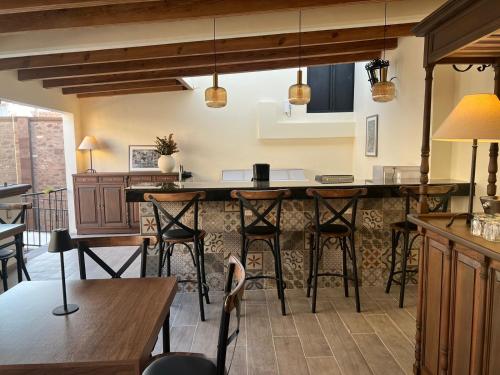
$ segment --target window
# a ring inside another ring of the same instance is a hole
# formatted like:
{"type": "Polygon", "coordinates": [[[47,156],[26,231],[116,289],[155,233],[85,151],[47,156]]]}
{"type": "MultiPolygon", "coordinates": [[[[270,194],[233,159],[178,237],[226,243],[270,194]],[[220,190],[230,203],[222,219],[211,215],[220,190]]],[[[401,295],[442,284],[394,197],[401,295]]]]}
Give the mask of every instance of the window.
{"type": "Polygon", "coordinates": [[[336,65],[311,67],[307,68],[307,82],[311,87],[312,93],[310,102],[307,106],[307,113],[314,113],[343,112],[353,112],[354,80],[354,64],[340,64],[336,65]]]}

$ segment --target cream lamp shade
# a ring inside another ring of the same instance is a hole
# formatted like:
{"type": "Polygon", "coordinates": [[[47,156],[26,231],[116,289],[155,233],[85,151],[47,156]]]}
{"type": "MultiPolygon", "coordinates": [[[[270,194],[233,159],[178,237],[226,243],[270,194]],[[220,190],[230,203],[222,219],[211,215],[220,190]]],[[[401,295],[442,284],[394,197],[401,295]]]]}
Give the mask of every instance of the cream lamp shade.
{"type": "Polygon", "coordinates": [[[85,136],[78,148],[78,150],[93,150],[97,149],[97,142],[94,136],[85,136]]]}
{"type": "Polygon", "coordinates": [[[464,96],[461,100],[445,120],[433,136],[433,140],[460,141],[470,141],[476,139],[483,142],[495,142],[500,140],[500,101],[496,95],[492,94],[476,94],[464,96]]]}

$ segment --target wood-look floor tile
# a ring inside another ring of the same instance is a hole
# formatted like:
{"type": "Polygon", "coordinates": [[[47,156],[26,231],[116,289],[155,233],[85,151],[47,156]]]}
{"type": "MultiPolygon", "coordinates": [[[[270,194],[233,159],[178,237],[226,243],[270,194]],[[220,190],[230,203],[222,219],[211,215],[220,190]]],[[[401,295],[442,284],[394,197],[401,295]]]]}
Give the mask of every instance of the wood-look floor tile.
{"type": "Polygon", "coordinates": [[[385,314],[383,315],[370,315],[366,317],[367,321],[374,327],[375,331],[399,364],[407,374],[411,374],[413,370],[413,365],[415,357],[414,352],[414,347],[410,341],[404,335],[385,314]]]}
{"type": "Polygon", "coordinates": [[[283,317],[281,310],[281,302],[278,300],[268,300],[269,315],[273,336],[297,336],[298,334],[294,322],[294,318],[288,305],[287,306],[287,315],[283,317]]]}
{"type": "Polygon", "coordinates": [[[362,354],[365,358],[371,369],[375,375],[389,375],[387,374],[395,375],[404,374],[402,369],[380,339],[376,334],[354,334],[353,337],[356,342],[357,343],[362,354]]]}
{"type": "Polygon", "coordinates": [[[363,314],[356,312],[355,306],[355,302],[353,297],[346,298],[342,297],[338,298],[331,299],[331,302],[337,312],[348,328],[351,334],[356,333],[373,333],[374,331],[370,324],[366,320],[363,314]]]}
{"type": "Polygon", "coordinates": [[[200,319],[199,310],[198,295],[195,293],[183,293],[181,299],[181,305],[180,309],[176,312],[174,321],[172,323],[173,326],[192,325],[196,325],[200,319]]]}
{"type": "Polygon", "coordinates": [[[318,308],[317,317],[324,333],[343,374],[370,375],[371,372],[357,345],[337,313],[330,302],[318,301],[318,308]]]}
{"type": "Polygon", "coordinates": [[[206,320],[203,322],[199,321],[196,328],[190,351],[197,353],[202,353],[211,358],[216,357],[217,349],[217,344],[220,322],[220,305],[213,303],[204,307],[205,309],[206,320]]]}
{"type": "Polygon", "coordinates": [[[332,356],[332,353],[315,314],[311,313],[311,308],[308,299],[304,297],[291,299],[289,303],[297,331],[304,348],[305,357],[315,357],[332,356]]]}
{"type": "Polygon", "coordinates": [[[309,373],[304,354],[299,339],[295,337],[274,337],[274,343],[276,351],[276,355],[280,374],[293,375],[308,375],[309,373]]]}
{"type": "Polygon", "coordinates": [[[248,371],[246,356],[246,347],[237,346],[235,350],[233,345],[232,347],[228,348],[226,358],[226,370],[228,370],[230,375],[247,375],[248,371]]]}
{"type": "Polygon", "coordinates": [[[306,358],[310,374],[319,375],[343,375],[334,357],[317,357],[315,358],[306,358]]]}
{"type": "Polygon", "coordinates": [[[381,301],[380,304],[384,309],[385,313],[393,320],[398,327],[406,336],[412,343],[415,343],[416,325],[415,319],[404,309],[399,308],[397,301],[389,301],[381,301]]]}
{"type": "MultiPolygon", "coordinates": [[[[171,351],[176,352],[189,352],[191,349],[191,347],[196,328],[196,326],[178,326],[176,327],[171,327],[170,331],[170,335],[171,351]]],[[[159,339],[158,342],[162,342],[159,339]]]]}
{"type": "Polygon", "coordinates": [[[278,373],[274,346],[269,318],[268,309],[265,304],[246,304],[246,317],[247,345],[248,375],[277,375],[278,373]]]}
{"type": "Polygon", "coordinates": [[[244,294],[244,299],[246,303],[251,304],[265,304],[266,302],[266,292],[263,290],[246,290],[244,294]]]}

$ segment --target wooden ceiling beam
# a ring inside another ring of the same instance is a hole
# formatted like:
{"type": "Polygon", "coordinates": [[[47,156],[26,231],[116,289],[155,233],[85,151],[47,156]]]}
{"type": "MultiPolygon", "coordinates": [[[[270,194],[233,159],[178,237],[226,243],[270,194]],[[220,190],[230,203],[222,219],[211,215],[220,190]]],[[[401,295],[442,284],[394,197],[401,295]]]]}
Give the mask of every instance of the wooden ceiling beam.
{"type": "MultiPolygon", "coordinates": [[[[177,57],[209,54],[213,54],[213,41],[209,40],[159,45],[77,52],[19,57],[0,59],[0,70],[22,69],[109,62],[156,58],[177,57]]],[[[298,47],[298,33],[285,33],[259,36],[222,39],[216,41],[217,51],[221,53],[248,51],[294,47],[298,47]]],[[[302,46],[362,41],[380,39],[384,38],[384,26],[372,26],[366,27],[339,29],[306,32],[302,33],[302,46]]],[[[386,38],[395,38],[413,35],[411,29],[417,24],[413,23],[388,25],[386,31],[386,38]]]]}
{"type": "MultiPolygon", "coordinates": [[[[156,71],[129,73],[80,77],[48,80],[44,81],[44,87],[48,88],[59,87],[66,87],[125,82],[164,79],[180,77],[191,77],[209,75],[213,73],[213,67],[199,67],[195,68],[191,68],[156,71]]],[[[269,61],[254,63],[247,63],[223,65],[216,68],[220,74],[227,74],[293,68],[298,66],[298,58],[286,60],[269,61]]],[[[368,52],[307,58],[303,58],[301,62],[303,66],[315,66],[346,63],[351,63],[361,61],[367,61],[381,56],[381,51],[375,52],[368,52]]]]}
{"type": "MultiPolygon", "coordinates": [[[[19,80],[41,79],[106,74],[123,72],[176,69],[203,67],[211,68],[214,64],[214,57],[210,55],[140,60],[95,64],[74,65],[70,66],[26,69],[18,70],[18,76],[19,80]]],[[[375,51],[386,49],[393,49],[397,47],[397,39],[393,39],[343,43],[326,45],[308,46],[301,49],[301,54],[304,58],[357,53],[375,51]]],[[[217,65],[222,66],[227,64],[260,62],[291,59],[298,56],[298,48],[281,49],[217,54],[217,65]]]]}
{"type": "Polygon", "coordinates": [[[186,89],[181,86],[174,86],[176,87],[169,86],[165,86],[167,87],[145,88],[134,89],[126,90],[122,90],[110,91],[87,93],[77,94],[77,98],[87,98],[96,97],[111,96],[126,95],[134,94],[155,93],[162,92],[183,91],[186,89]]]}
{"type": "Polygon", "coordinates": [[[0,15],[5,14],[9,14],[29,12],[48,11],[52,10],[76,8],[97,6],[122,4],[129,3],[136,3],[156,1],[158,0],[2,0],[0,3],[0,15]]]}
{"type": "Polygon", "coordinates": [[[173,79],[163,79],[159,80],[137,81],[118,83],[113,83],[94,85],[79,86],[63,88],[61,92],[65,95],[72,94],[87,93],[96,92],[113,91],[133,89],[149,88],[168,87],[180,87],[185,88],[184,85],[180,84],[177,80],[173,79]]]}
{"type": "Polygon", "coordinates": [[[325,6],[365,1],[382,1],[380,0],[296,0],[292,1],[286,0],[188,0],[169,0],[138,3],[113,5],[68,9],[47,10],[43,11],[0,15],[0,33],[7,33],[25,31],[55,29],[90,26],[110,25],[127,23],[159,21],[170,21],[187,19],[208,18],[252,13],[256,13],[325,6]]]}

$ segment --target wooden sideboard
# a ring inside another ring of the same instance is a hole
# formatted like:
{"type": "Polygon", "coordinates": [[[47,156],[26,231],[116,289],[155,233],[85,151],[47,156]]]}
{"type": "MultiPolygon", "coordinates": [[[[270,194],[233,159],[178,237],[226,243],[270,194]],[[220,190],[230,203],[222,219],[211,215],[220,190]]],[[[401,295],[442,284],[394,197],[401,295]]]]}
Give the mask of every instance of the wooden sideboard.
{"type": "Polygon", "coordinates": [[[489,375],[500,374],[500,243],[493,243],[471,235],[464,220],[456,220],[451,228],[446,228],[450,215],[429,215],[409,216],[410,221],[418,225],[424,238],[419,261],[419,290],[418,295],[415,374],[485,374],[489,375]]]}
{"type": "Polygon", "coordinates": [[[125,198],[125,188],[134,185],[145,183],[161,183],[178,181],[178,173],[163,174],[158,172],[130,172],[128,173],[111,173],[77,174],[73,175],[74,198],[77,234],[102,234],[139,233],[140,226],[139,203],[126,203],[125,198]]]}

